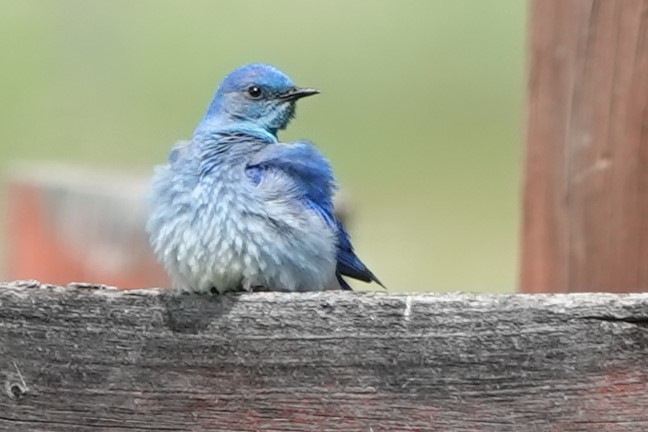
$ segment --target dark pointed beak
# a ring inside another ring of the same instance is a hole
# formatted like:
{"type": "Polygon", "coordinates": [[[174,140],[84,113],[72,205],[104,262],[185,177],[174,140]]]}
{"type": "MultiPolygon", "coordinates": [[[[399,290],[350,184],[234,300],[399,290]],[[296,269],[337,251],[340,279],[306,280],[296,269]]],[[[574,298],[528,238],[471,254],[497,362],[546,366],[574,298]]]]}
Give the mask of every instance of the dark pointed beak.
{"type": "Polygon", "coordinates": [[[279,99],[289,101],[294,101],[306,97],[318,94],[320,91],[316,89],[310,88],[303,88],[295,87],[283,93],[278,96],[279,99]]]}

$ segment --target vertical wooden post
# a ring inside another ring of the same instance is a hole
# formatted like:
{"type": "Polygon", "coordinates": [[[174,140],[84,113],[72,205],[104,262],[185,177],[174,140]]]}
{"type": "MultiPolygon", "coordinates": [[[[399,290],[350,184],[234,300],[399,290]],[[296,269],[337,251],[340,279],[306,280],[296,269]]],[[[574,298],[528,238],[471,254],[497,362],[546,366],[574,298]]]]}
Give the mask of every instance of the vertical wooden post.
{"type": "Polygon", "coordinates": [[[648,0],[530,0],[528,103],[520,290],[527,292],[619,291],[648,291],[648,0]]]}

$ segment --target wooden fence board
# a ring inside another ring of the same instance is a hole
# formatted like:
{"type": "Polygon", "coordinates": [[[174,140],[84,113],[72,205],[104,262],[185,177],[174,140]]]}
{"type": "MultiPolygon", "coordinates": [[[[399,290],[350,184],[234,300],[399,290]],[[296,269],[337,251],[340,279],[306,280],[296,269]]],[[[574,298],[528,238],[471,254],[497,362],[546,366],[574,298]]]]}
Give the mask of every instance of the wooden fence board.
{"type": "Polygon", "coordinates": [[[45,286],[32,281],[0,285],[0,431],[142,430],[215,431],[607,431],[648,431],[648,294],[473,295],[469,294],[401,295],[332,292],[307,294],[266,293],[224,297],[187,295],[177,296],[158,290],[117,291],[109,289],[45,286]]]}

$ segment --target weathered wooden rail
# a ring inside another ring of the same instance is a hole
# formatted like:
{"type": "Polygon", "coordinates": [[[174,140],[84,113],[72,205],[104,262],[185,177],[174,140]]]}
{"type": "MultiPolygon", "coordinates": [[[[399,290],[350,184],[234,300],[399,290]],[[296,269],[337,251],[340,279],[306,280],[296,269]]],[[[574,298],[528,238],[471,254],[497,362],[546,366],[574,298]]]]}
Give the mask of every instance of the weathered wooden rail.
{"type": "Polygon", "coordinates": [[[61,287],[40,285],[36,282],[18,282],[0,285],[0,431],[73,431],[80,430],[147,431],[503,431],[648,431],[648,294],[476,295],[467,294],[421,295],[394,295],[370,293],[264,294],[219,297],[186,295],[176,296],[158,290],[122,291],[89,287],[61,287]]]}

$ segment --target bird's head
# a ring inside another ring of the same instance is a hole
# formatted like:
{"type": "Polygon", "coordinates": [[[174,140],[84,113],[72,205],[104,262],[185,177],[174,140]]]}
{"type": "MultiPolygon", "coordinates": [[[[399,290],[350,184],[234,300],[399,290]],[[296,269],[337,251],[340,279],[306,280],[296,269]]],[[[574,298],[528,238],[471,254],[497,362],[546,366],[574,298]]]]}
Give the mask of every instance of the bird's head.
{"type": "Polygon", "coordinates": [[[319,93],[319,91],[311,88],[300,88],[294,85],[291,79],[275,67],[263,64],[251,64],[239,68],[228,74],[219,87],[202,123],[212,123],[247,122],[252,123],[275,135],[277,131],[286,127],[294,115],[295,111],[295,102],[301,98],[319,93]]]}

